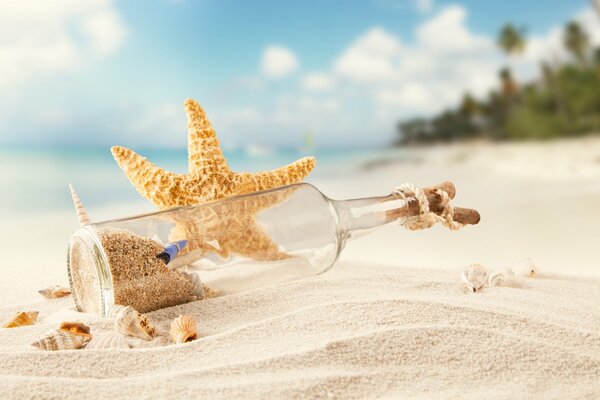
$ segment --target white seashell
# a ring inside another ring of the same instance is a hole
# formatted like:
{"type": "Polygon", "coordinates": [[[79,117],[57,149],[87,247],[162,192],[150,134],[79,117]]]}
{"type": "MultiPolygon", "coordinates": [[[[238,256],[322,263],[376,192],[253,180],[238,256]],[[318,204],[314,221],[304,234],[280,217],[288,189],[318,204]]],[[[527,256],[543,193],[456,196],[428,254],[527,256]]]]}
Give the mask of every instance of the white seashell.
{"type": "Polygon", "coordinates": [[[197,336],[196,325],[194,319],[189,316],[185,315],[181,315],[172,321],[170,331],[171,336],[174,342],[178,344],[183,343],[189,342],[197,339],[198,335],[197,336]]]}
{"type": "Polygon", "coordinates": [[[95,337],[90,341],[86,347],[86,349],[100,349],[104,350],[115,349],[129,349],[130,347],[127,342],[124,336],[117,332],[111,332],[95,337]]]}
{"type": "Polygon", "coordinates": [[[38,311],[34,311],[30,312],[18,312],[11,318],[5,322],[2,326],[4,328],[16,328],[18,327],[31,325],[36,324],[39,313],[38,311]]]}
{"type": "Polygon", "coordinates": [[[526,258],[516,263],[512,266],[512,270],[516,276],[527,277],[533,278],[538,276],[538,268],[531,258],[526,258]]]}
{"type": "Polygon", "coordinates": [[[52,329],[44,334],[41,338],[31,345],[42,350],[52,351],[57,350],[63,350],[78,349],[82,347],[90,340],[91,336],[71,333],[71,332],[59,329],[52,329]]]}
{"type": "Polygon", "coordinates": [[[92,223],[80,199],[73,186],[70,183],[69,187],[79,222],[81,226],[88,225],[92,223]]]}
{"type": "Polygon", "coordinates": [[[205,297],[205,293],[204,286],[198,273],[187,273],[183,272],[183,273],[188,280],[192,283],[193,287],[192,294],[198,298],[198,299],[202,299],[205,297]]]}
{"type": "Polygon", "coordinates": [[[116,318],[116,317],[120,311],[126,307],[126,306],[115,304],[114,304],[110,306],[109,311],[109,318],[116,318]]]}
{"type": "Polygon", "coordinates": [[[488,283],[487,281],[488,286],[510,286],[514,283],[515,277],[513,271],[507,268],[500,268],[502,269],[497,269],[491,272],[488,277],[488,283]]]}
{"type": "Polygon", "coordinates": [[[67,288],[56,285],[43,290],[38,291],[41,295],[48,299],[51,299],[63,297],[68,295],[71,294],[71,290],[67,288]]]}
{"type": "Polygon", "coordinates": [[[126,306],[119,310],[115,318],[114,326],[117,332],[127,336],[132,336],[151,341],[156,334],[155,330],[146,317],[130,306],[126,306]]]}
{"type": "Polygon", "coordinates": [[[465,268],[462,273],[461,279],[468,289],[474,293],[481,290],[487,282],[487,273],[486,269],[482,265],[476,264],[472,264],[465,268]]]}

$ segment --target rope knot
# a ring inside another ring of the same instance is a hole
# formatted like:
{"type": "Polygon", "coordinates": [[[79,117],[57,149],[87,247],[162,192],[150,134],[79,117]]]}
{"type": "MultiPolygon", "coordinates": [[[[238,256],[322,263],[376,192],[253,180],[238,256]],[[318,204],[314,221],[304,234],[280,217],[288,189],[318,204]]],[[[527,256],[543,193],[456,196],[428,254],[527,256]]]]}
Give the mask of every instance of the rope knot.
{"type": "Polygon", "coordinates": [[[428,229],[438,222],[452,230],[457,230],[463,227],[464,225],[453,220],[454,213],[454,209],[450,203],[450,199],[446,191],[439,189],[434,189],[434,193],[441,197],[440,207],[442,208],[439,214],[431,211],[427,197],[423,190],[410,183],[406,183],[396,188],[392,193],[397,196],[406,201],[407,205],[413,201],[417,201],[419,205],[419,214],[411,217],[404,217],[403,226],[410,230],[419,230],[428,229]]]}

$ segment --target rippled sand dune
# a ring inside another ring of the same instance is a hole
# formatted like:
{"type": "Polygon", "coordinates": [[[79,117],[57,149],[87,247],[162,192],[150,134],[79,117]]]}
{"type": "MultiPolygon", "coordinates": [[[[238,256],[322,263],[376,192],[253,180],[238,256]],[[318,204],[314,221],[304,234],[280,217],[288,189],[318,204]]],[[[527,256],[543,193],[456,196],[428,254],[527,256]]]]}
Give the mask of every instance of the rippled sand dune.
{"type": "Polygon", "coordinates": [[[4,395],[10,392],[11,398],[52,397],[80,399],[109,398],[119,395],[134,398],[424,398],[599,398],[600,391],[600,282],[547,276],[520,279],[514,287],[493,287],[476,294],[465,292],[460,283],[460,271],[418,269],[343,262],[329,272],[311,279],[157,311],[148,315],[161,332],[165,332],[171,319],[183,313],[192,315],[198,322],[201,339],[188,344],[125,350],[76,350],[49,353],[35,350],[28,344],[62,318],[79,318],[90,324],[94,335],[110,328],[110,322],[64,310],[71,306],[69,298],[17,307],[5,306],[0,309],[0,317],[5,318],[18,308],[40,309],[40,323],[34,326],[0,330],[0,381],[4,395]]]}

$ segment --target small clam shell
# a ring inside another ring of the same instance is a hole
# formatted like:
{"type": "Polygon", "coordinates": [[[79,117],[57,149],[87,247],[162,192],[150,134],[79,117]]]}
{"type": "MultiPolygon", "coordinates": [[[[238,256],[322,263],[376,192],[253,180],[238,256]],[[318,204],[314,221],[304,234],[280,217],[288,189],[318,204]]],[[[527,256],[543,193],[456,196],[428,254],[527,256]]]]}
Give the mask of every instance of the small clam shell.
{"type": "Polygon", "coordinates": [[[32,311],[30,312],[18,312],[11,318],[3,324],[2,328],[14,328],[24,326],[32,325],[36,323],[39,313],[38,311],[32,311]]]}
{"type": "Polygon", "coordinates": [[[75,334],[61,329],[52,329],[44,334],[40,339],[31,344],[36,347],[42,350],[52,351],[57,350],[63,350],[78,349],[84,346],[89,340],[90,336],[88,335],[75,334]]]}
{"type": "Polygon", "coordinates": [[[196,325],[194,319],[189,316],[185,315],[181,315],[172,321],[170,331],[171,336],[174,342],[178,344],[183,343],[189,342],[197,339],[198,335],[197,336],[196,325]]]}
{"type": "Polygon", "coordinates": [[[146,340],[151,340],[156,334],[155,330],[146,317],[130,306],[126,306],[119,310],[116,315],[114,325],[116,331],[124,335],[137,337],[146,340]]]}
{"type": "Polygon", "coordinates": [[[513,271],[507,268],[503,268],[492,271],[488,276],[488,283],[487,281],[488,286],[510,286],[513,284],[515,277],[513,271]]]}
{"type": "Polygon", "coordinates": [[[487,273],[486,269],[482,265],[476,264],[472,264],[465,268],[462,273],[461,279],[467,288],[471,291],[475,293],[483,288],[487,281],[487,273]]]}
{"type": "Polygon", "coordinates": [[[66,296],[70,294],[71,294],[71,290],[67,288],[59,286],[52,286],[48,288],[38,291],[39,293],[47,299],[52,299],[66,296]]]}
{"type": "Polygon", "coordinates": [[[84,336],[88,338],[88,340],[91,339],[90,328],[84,324],[80,322],[62,322],[59,327],[59,331],[60,330],[68,332],[72,334],[84,336]]]}
{"type": "Polygon", "coordinates": [[[531,258],[526,258],[516,263],[512,266],[512,270],[515,275],[528,278],[533,278],[537,277],[538,273],[538,268],[531,258]]]}
{"type": "Polygon", "coordinates": [[[117,332],[111,332],[95,337],[90,341],[86,347],[86,349],[101,349],[105,350],[112,349],[129,349],[130,347],[127,342],[124,336],[117,332]]]}

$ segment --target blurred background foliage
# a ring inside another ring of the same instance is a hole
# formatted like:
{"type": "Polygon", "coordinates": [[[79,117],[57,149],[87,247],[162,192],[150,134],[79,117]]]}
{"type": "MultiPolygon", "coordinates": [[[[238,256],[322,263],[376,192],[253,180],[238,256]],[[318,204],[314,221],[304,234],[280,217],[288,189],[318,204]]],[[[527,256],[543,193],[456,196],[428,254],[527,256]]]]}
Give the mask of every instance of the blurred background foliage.
{"type": "Polygon", "coordinates": [[[496,140],[547,139],[581,135],[600,130],[600,47],[591,47],[588,33],[577,21],[571,21],[566,26],[563,33],[562,44],[572,57],[571,61],[540,62],[540,78],[527,82],[518,82],[513,75],[510,62],[521,55],[527,45],[527,30],[508,22],[498,33],[497,44],[507,57],[507,65],[498,72],[498,87],[485,98],[476,98],[465,92],[461,103],[456,106],[430,118],[416,118],[400,122],[398,126],[399,138],[397,143],[401,145],[435,143],[479,139],[496,140]]]}

